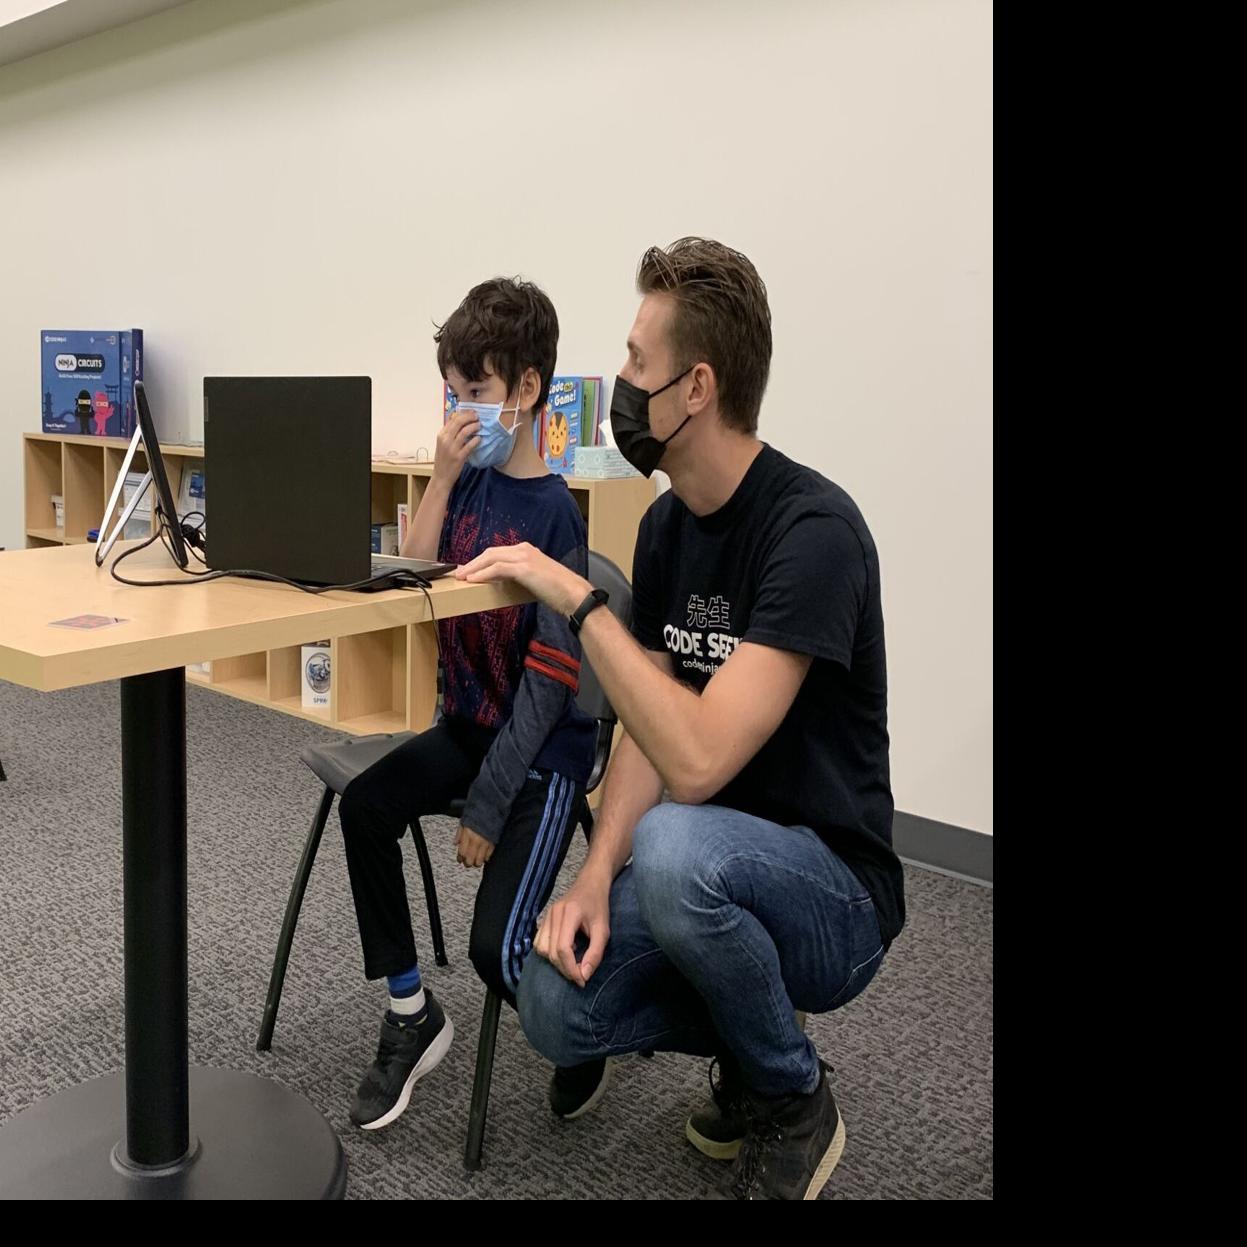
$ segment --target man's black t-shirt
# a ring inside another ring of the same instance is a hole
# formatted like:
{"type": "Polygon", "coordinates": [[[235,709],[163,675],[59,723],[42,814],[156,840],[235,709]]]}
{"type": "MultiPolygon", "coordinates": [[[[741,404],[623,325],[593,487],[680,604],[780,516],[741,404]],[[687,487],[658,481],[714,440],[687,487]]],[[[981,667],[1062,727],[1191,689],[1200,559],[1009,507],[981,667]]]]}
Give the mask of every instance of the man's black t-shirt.
{"type": "Polygon", "coordinates": [[[893,801],[890,787],[884,635],[877,553],[866,523],[851,497],[830,481],[765,444],[729,501],[714,513],[698,518],[670,491],[654,502],[641,522],[634,560],[633,633],[644,648],[671,653],[676,676],[700,692],[739,643],[748,642],[811,656],[813,662],[784,721],[740,773],[709,801],[784,825],[810,827],[848,865],[872,896],[884,941],[890,943],[904,926],[902,867],[892,848],[893,801]]]}

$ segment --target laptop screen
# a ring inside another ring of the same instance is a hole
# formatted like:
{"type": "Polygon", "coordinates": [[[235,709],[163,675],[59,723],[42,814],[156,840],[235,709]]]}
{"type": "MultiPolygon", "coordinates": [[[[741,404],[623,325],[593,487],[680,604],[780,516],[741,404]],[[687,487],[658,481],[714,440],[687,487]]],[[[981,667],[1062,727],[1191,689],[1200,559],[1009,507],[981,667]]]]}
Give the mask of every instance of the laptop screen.
{"type": "Polygon", "coordinates": [[[213,516],[206,528],[205,558],[212,569],[262,571],[311,584],[348,584],[370,575],[371,463],[371,379],[367,377],[204,377],[204,436],[205,490],[213,516]]]}

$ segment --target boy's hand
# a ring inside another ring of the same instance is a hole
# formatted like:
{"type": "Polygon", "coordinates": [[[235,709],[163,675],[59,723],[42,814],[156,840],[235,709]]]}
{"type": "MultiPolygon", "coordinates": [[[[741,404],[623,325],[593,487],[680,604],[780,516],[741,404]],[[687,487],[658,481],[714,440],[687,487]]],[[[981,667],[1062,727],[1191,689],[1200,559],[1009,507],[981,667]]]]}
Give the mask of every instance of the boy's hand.
{"type": "Polygon", "coordinates": [[[491,857],[495,847],[492,843],[461,824],[455,840],[458,862],[466,868],[482,867],[491,857]]]}
{"type": "Polygon", "coordinates": [[[479,420],[473,411],[455,413],[437,434],[433,478],[449,488],[456,482],[469,455],[480,445],[479,420]]]}

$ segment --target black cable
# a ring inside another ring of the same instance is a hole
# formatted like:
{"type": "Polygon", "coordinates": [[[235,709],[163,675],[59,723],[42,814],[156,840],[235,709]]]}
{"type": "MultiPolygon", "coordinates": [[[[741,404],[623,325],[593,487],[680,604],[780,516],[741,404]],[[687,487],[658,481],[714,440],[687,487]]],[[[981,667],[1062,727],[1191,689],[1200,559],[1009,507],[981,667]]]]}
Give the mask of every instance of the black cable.
{"type": "MultiPolygon", "coordinates": [[[[171,557],[174,557],[172,547],[162,524],[154,534],[146,540],[118,555],[110,565],[110,574],[120,583],[135,587],[144,587],[150,585],[180,585],[188,581],[135,581],[122,576],[117,571],[118,566],[126,559],[149,547],[158,540],[162,541],[171,557]]],[[[219,573],[198,573],[186,571],[183,573],[189,577],[201,579],[206,576],[215,577],[219,573]]]]}
{"type": "MultiPolygon", "coordinates": [[[[247,569],[193,571],[187,568],[178,568],[188,580],[134,581],[120,575],[116,569],[123,560],[149,547],[157,540],[161,540],[175,565],[177,561],[168,532],[168,523],[159,507],[157,511],[159,527],[156,533],[139,545],[118,555],[110,566],[110,574],[120,583],[134,587],[178,586],[231,576],[282,583],[308,593],[316,595],[333,590],[351,591],[374,582],[375,577],[349,584],[313,587],[270,573],[247,569]]],[[[396,585],[395,588],[418,588],[424,595],[428,604],[438,657],[437,706],[442,705],[445,664],[440,635],[439,622],[427,581],[411,572],[415,583],[408,585],[396,585]]],[[[199,533],[206,522],[199,511],[186,516],[201,515],[201,520],[195,531],[199,533]]],[[[190,550],[206,566],[206,562],[192,544],[190,550]]]]}
{"type": "Polygon", "coordinates": [[[429,608],[438,657],[436,687],[435,720],[440,717],[444,702],[444,691],[445,663],[441,644],[439,622],[428,587],[422,582],[418,586],[424,594],[429,608]]]}
{"type": "Polygon", "coordinates": [[[152,538],[118,556],[111,565],[110,572],[120,583],[135,587],[175,587],[191,583],[200,583],[232,575],[244,578],[260,579],[279,582],[312,594],[319,594],[334,589],[352,589],[358,585],[310,587],[277,575],[252,569],[229,569],[197,571],[179,566],[179,570],[187,580],[158,580],[134,581],[121,576],[117,571],[117,567],[125,558],[150,546],[155,540],[160,539],[176,565],[177,559],[168,534],[168,521],[158,506],[157,515],[159,526],[156,534],[152,538]]]}
{"type": "Polygon", "coordinates": [[[118,555],[111,566],[114,567],[126,558],[145,549],[153,544],[156,540],[160,539],[162,535],[162,531],[158,531],[139,545],[118,555]]]}
{"type": "MultiPolygon", "coordinates": [[[[110,573],[120,583],[134,587],[176,587],[191,583],[201,583],[230,576],[280,583],[312,595],[318,595],[332,591],[354,591],[375,583],[378,578],[373,576],[351,583],[320,586],[310,586],[276,574],[252,569],[222,569],[199,572],[178,566],[185,580],[157,580],[135,581],[118,575],[117,567],[123,560],[153,544],[158,539],[162,540],[171,557],[177,563],[166,529],[167,522],[158,508],[160,523],[157,533],[141,544],[117,556],[110,567],[110,573]]],[[[436,619],[426,582],[410,572],[416,582],[411,585],[395,585],[394,588],[421,588],[428,600],[431,615],[436,619]]],[[[440,636],[438,640],[439,662],[441,657],[440,636]]]]}
{"type": "MultiPolygon", "coordinates": [[[[163,543],[173,562],[178,565],[178,560],[169,535],[169,526],[160,512],[161,526],[159,532],[163,543]]],[[[206,562],[194,546],[185,546],[206,569],[206,562]]],[[[203,577],[208,572],[198,572],[188,568],[180,568],[186,576],[203,577]]]]}
{"type": "Polygon", "coordinates": [[[189,554],[203,567],[207,567],[206,559],[203,552],[205,548],[205,533],[206,517],[202,511],[192,511],[183,516],[179,522],[184,542],[189,554]],[[196,524],[190,523],[196,516],[200,521],[196,524]]]}
{"type": "Polygon", "coordinates": [[[437,626],[439,622],[429,590],[425,583],[417,585],[425,595],[428,604],[438,653],[439,668],[443,667],[443,657],[440,638],[440,632],[437,626]]]}

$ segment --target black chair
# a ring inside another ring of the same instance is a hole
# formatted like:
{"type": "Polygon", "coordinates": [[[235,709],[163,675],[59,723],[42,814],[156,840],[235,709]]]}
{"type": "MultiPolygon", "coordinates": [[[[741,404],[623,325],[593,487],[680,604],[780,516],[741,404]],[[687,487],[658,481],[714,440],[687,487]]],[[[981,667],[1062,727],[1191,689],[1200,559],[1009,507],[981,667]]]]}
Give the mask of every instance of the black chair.
{"type": "MultiPolygon", "coordinates": [[[[386,754],[414,736],[413,731],[351,738],[336,744],[308,747],[299,757],[326,786],[306,840],[286,908],[256,1049],[269,1051],[296,924],[310,874],[335,795],[340,796],[352,780],[386,754]]],[[[470,1170],[479,1170],[502,998],[492,991],[487,993],[481,1024],[464,1165],[470,1170]]],[[[586,797],[600,784],[608,765],[617,718],[586,659],[581,666],[577,705],[598,722],[593,768],[586,784],[586,797]]],[[[610,593],[609,610],[628,627],[631,621],[631,587],[626,577],[610,559],[590,551],[588,555],[589,580],[610,593]]],[[[436,964],[447,965],[435,883],[421,826],[417,819],[410,828],[417,850],[430,922],[436,964]]],[[[583,801],[578,821],[588,839],[594,818],[587,800],[583,801]]],[[[466,802],[458,799],[437,813],[454,818],[461,818],[466,802]]]]}
{"type": "Polygon", "coordinates": [[[5,781],[7,777],[4,771],[3,766],[1,761],[0,764],[0,782],[5,781]]]}
{"type": "MultiPolygon", "coordinates": [[[[270,1049],[295,929],[312,868],[335,796],[340,796],[352,780],[397,746],[414,737],[415,733],[401,732],[349,738],[333,745],[312,746],[302,751],[300,758],[326,786],[305,842],[285,912],[256,1049],[265,1052],[270,1049]]],[[[436,965],[447,965],[439,908],[431,863],[420,824],[417,819],[410,828],[416,848],[424,887],[436,965]]]]}

